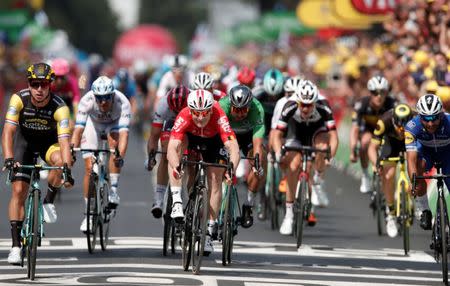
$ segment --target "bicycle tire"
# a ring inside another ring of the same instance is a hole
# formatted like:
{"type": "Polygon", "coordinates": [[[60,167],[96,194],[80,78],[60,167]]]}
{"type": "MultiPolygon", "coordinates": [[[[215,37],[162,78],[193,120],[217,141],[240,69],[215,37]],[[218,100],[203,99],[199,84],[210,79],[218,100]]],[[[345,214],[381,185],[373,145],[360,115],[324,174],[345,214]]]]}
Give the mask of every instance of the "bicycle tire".
{"type": "Polygon", "coordinates": [[[401,209],[400,213],[402,230],[403,240],[403,246],[405,255],[408,255],[410,248],[410,239],[409,226],[410,228],[409,221],[409,215],[408,208],[409,210],[409,205],[407,202],[407,195],[405,187],[404,182],[401,182],[400,196],[401,198],[401,209]]]}
{"type": "Polygon", "coordinates": [[[439,196],[439,212],[440,218],[439,225],[440,231],[439,229],[440,240],[441,260],[443,279],[444,284],[448,286],[448,255],[447,251],[448,233],[448,224],[449,226],[448,219],[446,209],[446,204],[444,196],[439,196]]]}
{"type": "Polygon", "coordinates": [[[98,206],[96,192],[96,174],[91,174],[89,180],[88,193],[88,197],[86,210],[87,228],[86,235],[87,239],[88,251],[91,255],[95,249],[96,241],[96,237],[98,222],[98,206]]]}
{"type": "Polygon", "coordinates": [[[190,198],[188,201],[185,211],[185,220],[184,225],[182,231],[182,235],[181,239],[182,245],[182,263],[183,269],[184,271],[188,271],[191,259],[191,255],[192,243],[191,244],[192,237],[191,233],[192,227],[192,216],[194,204],[193,200],[190,198]]]}
{"type": "Polygon", "coordinates": [[[167,256],[168,249],[172,235],[172,220],[171,216],[172,206],[172,197],[169,188],[169,193],[167,193],[167,200],[165,208],[165,212],[163,216],[163,220],[164,224],[163,229],[163,256],[167,256]]]}
{"type": "Polygon", "coordinates": [[[32,244],[28,243],[28,255],[27,259],[28,271],[30,280],[35,280],[36,267],[37,253],[37,249],[39,237],[39,204],[40,199],[38,190],[33,190],[33,197],[32,195],[33,207],[32,216],[31,223],[32,221],[31,230],[31,239],[32,239],[31,243],[32,244]]]}
{"type": "Polygon", "coordinates": [[[225,205],[223,213],[222,224],[223,224],[222,235],[222,265],[225,266],[230,263],[230,245],[232,237],[230,208],[231,206],[231,188],[227,185],[226,190],[225,205]]]}
{"type": "Polygon", "coordinates": [[[209,205],[208,192],[205,187],[202,187],[198,190],[195,202],[192,224],[192,249],[191,253],[192,271],[196,275],[200,273],[201,264],[204,252],[205,241],[206,239],[207,223],[209,211],[209,205]]]}
{"type": "Polygon", "coordinates": [[[266,183],[268,196],[269,198],[269,207],[271,219],[271,229],[273,230],[278,229],[278,219],[277,214],[278,216],[277,209],[276,193],[275,176],[275,172],[273,164],[269,162],[267,170],[267,179],[266,183]]]}
{"type": "Polygon", "coordinates": [[[295,200],[294,212],[295,220],[295,233],[297,240],[297,248],[298,248],[302,245],[303,228],[305,220],[306,205],[305,202],[306,197],[306,193],[308,190],[308,183],[305,179],[301,179],[300,183],[298,185],[297,193],[297,197],[295,200]]]}
{"type": "Polygon", "coordinates": [[[109,185],[106,181],[100,189],[101,211],[102,209],[101,216],[99,225],[100,243],[102,251],[105,251],[109,242],[110,221],[111,219],[111,211],[109,207],[108,194],[109,196],[109,185]]]}

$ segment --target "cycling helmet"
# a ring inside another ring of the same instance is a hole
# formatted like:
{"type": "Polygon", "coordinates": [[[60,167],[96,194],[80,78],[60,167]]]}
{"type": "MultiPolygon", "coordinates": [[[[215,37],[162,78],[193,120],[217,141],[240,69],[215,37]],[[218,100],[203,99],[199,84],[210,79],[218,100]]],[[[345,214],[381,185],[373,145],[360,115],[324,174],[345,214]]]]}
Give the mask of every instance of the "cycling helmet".
{"type": "Polygon", "coordinates": [[[285,82],[283,87],[285,92],[295,92],[300,85],[303,80],[300,76],[292,76],[294,77],[289,77],[285,82]]]}
{"type": "Polygon", "coordinates": [[[416,108],[419,114],[423,116],[431,116],[439,114],[443,111],[443,106],[441,101],[439,97],[433,94],[426,94],[422,96],[421,96],[418,101],[416,105],[416,108]]]}
{"type": "Polygon", "coordinates": [[[375,76],[371,78],[370,78],[367,84],[367,87],[369,91],[383,90],[387,91],[389,86],[388,83],[387,79],[382,76],[375,76]]]}
{"type": "Polygon", "coordinates": [[[30,80],[36,79],[52,81],[55,79],[55,74],[51,66],[45,63],[37,63],[29,66],[27,70],[27,79],[30,80]]]}
{"type": "Polygon", "coordinates": [[[106,76],[99,76],[93,83],[91,89],[95,96],[96,95],[104,95],[111,94],[114,92],[114,88],[113,81],[109,78],[106,76]]]}
{"type": "Polygon", "coordinates": [[[204,72],[200,72],[195,75],[193,84],[192,85],[192,89],[196,90],[199,89],[208,89],[212,88],[213,81],[214,81],[211,75],[211,74],[204,72]]]}
{"type": "Polygon", "coordinates": [[[298,103],[309,104],[315,103],[317,101],[319,94],[318,88],[315,84],[308,80],[305,80],[301,82],[301,83],[295,91],[294,94],[295,98],[298,103]]]}
{"type": "Polygon", "coordinates": [[[170,59],[169,64],[171,68],[184,68],[187,66],[188,62],[187,57],[183,55],[177,54],[170,59]]]}
{"type": "Polygon", "coordinates": [[[284,79],[282,74],[279,70],[275,69],[269,69],[271,70],[267,71],[264,77],[263,81],[264,89],[269,95],[274,96],[280,94],[283,90],[284,79]]]}
{"type": "Polygon", "coordinates": [[[243,108],[248,106],[252,101],[253,97],[252,92],[249,87],[248,87],[244,85],[237,85],[232,88],[229,92],[229,96],[232,107],[233,106],[237,108],[243,108]]]}
{"type": "Polygon", "coordinates": [[[213,96],[211,92],[205,90],[199,89],[200,90],[195,90],[190,92],[188,96],[187,103],[188,107],[193,110],[201,111],[202,110],[206,110],[212,108],[214,101],[214,100],[213,96]]]}
{"type": "Polygon", "coordinates": [[[177,113],[179,113],[183,108],[187,106],[187,100],[190,90],[186,87],[182,85],[179,85],[169,90],[167,94],[167,102],[170,109],[171,110],[177,113]]]}
{"type": "Polygon", "coordinates": [[[240,68],[237,74],[237,80],[238,80],[240,84],[247,85],[252,85],[254,81],[255,77],[256,74],[254,70],[247,67],[247,66],[243,66],[245,67],[240,68]]]}
{"type": "Polygon", "coordinates": [[[117,71],[116,76],[119,81],[123,83],[128,82],[129,78],[129,74],[126,68],[121,68],[117,71]]]}
{"type": "Polygon", "coordinates": [[[408,121],[412,119],[413,115],[411,109],[408,105],[404,104],[399,104],[394,108],[393,117],[393,121],[396,126],[402,126],[404,127],[408,121]]]}
{"type": "Polygon", "coordinates": [[[51,62],[51,66],[56,76],[64,76],[68,74],[70,70],[70,66],[68,61],[62,58],[58,58],[56,59],[55,59],[51,62]]]}

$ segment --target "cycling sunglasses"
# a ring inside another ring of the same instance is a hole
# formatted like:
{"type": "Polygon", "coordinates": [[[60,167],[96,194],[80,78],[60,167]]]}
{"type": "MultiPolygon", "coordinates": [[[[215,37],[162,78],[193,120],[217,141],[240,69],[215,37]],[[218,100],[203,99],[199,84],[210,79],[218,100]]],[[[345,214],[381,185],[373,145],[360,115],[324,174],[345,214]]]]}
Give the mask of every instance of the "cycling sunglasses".
{"type": "Polygon", "coordinates": [[[301,108],[310,108],[314,106],[314,104],[312,103],[308,103],[308,104],[300,102],[299,101],[298,106],[301,108]]]}
{"type": "Polygon", "coordinates": [[[374,96],[382,96],[387,95],[387,91],[385,90],[373,90],[375,91],[370,91],[371,95],[374,96]]]}
{"type": "Polygon", "coordinates": [[[233,113],[242,115],[243,114],[247,114],[249,112],[249,108],[247,107],[243,107],[239,108],[232,106],[231,108],[231,112],[233,113]]]}
{"type": "Polygon", "coordinates": [[[47,88],[48,86],[49,88],[50,82],[48,81],[33,81],[29,83],[30,87],[32,87],[34,89],[38,89],[40,87],[43,89],[47,88]]]}
{"type": "Polygon", "coordinates": [[[434,115],[422,115],[420,116],[421,120],[425,121],[426,122],[432,122],[437,120],[441,117],[439,117],[439,114],[438,114],[434,115]]]}
{"type": "Polygon", "coordinates": [[[198,111],[196,110],[191,110],[191,114],[197,117],[201,116],[203,117],[207,116],[210,112],[211,110],[209,109],[207,110],[198,111]]]}
{"type": "Polygon", "coordinates": [[[110,101],[112,98],[113,94],[111,93],[112,94],[99,95],[95,95],[95,98],[97,102],[108,101],[110,101]]]}

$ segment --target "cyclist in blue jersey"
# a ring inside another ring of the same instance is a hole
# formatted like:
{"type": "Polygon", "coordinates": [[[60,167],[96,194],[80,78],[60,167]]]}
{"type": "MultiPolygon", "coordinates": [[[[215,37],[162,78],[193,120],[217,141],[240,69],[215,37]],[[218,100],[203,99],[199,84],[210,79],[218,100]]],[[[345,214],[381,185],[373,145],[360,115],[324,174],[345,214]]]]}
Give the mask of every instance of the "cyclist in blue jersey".
{"type": "Polygon", "coordinates": [[[130,102],[132,118],[136,117],[138,107],[136,99],[137,87],[135,80],[132,78],[126,68],[120,68],[117,72],[113,78],[113,83],[115,88],[123,93],[127,98],[130,102]]]}
{"type": "MultiPolygon", "coordinates": [[[[444,112],[442,103],[439,97],[433,94],[427,94],[419,98],[416,107],[418,114],[407,123],[405,130],[405,142],[407,154],[408,169],[408,173],[411,179],[413,174],[422,175],[424,171],[430,170],[435,162],[440,162],[442,165],[442,170],[444,174],[450,174],[450,114],[444,112]]],[[[420,225],[423,229],[430,230],[432,223],[432,215],[428,204],[426,180],[419,180],[415,189],[416,201],[416,216],[420,218],[420,225]]],[[[450,179],[445,179],[446,186],[450,189],[450,179]]]]}

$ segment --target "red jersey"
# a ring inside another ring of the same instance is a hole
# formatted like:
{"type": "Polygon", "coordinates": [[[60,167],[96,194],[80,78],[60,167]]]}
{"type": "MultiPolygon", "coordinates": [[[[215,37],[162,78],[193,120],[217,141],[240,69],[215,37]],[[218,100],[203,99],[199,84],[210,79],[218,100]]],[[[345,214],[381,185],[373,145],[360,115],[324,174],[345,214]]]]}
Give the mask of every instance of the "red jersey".
{"type": "Polygon", "coordinates": [[[70,75],[66,75],[66,84],[60,88],[56,88],[54,84],[52,84],[50,90],[54,93],[61,97],[67,104],[67,102],[74,103],[78,103],[80,100],[80,91],[78,87],[78,83],[76,78],[73,76],[69,74],[70,75]]]}
{"type": "Polygon", "coordinates": [[[218,134],[220,135],[221,139],[224,143],[235,138],[235,134],[231,127],[228,119],[225,113],[217,102],[215,102],[212,108],[212,112],[211,117],[209,121],[205,127],[201,128],[195,125],[189,108],[185,107],[177,116],[175,122],[171,131],[171,139],[183,140],[185,134],[189,133],[196,136],[207,138],[211,138],[218,134]]]}

